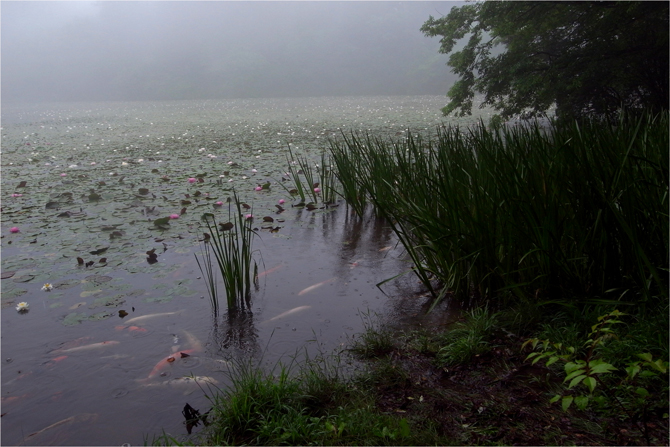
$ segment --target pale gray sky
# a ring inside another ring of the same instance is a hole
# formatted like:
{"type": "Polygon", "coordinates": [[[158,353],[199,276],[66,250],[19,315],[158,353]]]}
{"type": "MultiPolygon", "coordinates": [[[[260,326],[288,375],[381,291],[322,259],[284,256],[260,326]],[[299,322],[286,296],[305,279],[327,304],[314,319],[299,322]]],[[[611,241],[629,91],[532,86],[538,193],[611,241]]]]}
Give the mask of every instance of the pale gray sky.
{"type": "Polygon", "coordinates": [[[427,17],[447,14],[455,2],[322,2],[204,1],[96,2],[4,1],[0,2],[2,101],[132,100],[243,97],[401,94],[445,94],[454,78],[446,65],[447,56],[438,53],[439,39],[424,37],[419,29],[427,17]]]}

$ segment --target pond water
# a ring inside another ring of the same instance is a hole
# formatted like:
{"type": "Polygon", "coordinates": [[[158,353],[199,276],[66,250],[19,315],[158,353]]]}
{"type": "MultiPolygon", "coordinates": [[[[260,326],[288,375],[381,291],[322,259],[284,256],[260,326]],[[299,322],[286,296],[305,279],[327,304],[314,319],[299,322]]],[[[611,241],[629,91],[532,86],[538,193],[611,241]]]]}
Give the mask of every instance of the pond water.
{"type": "MultiPolygon", "coordinates": [[[[425,300],[415,297],[416,280],[408,274],[379,288],[376,284],[410,268],[390,228],[370,213],[361,219],[342,202],[327,206],[318,201],[314,210],[293,205],[299,201],[286,191],[293,187],[286,173],[288,149],[317,163],[331,138],[358,131],[386,138],[400,138],[408,132],[430,136],[444,120],[440,113],[444,97],[414,96],[410,97],[367,97],[18,105],[2,106],[2,314],[2,445],[138,445],[165,431],[174,435],[186,434],[181,411],[186,403],[205,412],[210,407],[204,391],[183,376],[207,376],[223,388],[233,361],[251,357],[269,366],[302,352],[312,355],[336,350],[363,329],[366,315],[390,315],[396,319],[416,316],[425,300]],[[235,191],[251,208],[258,234],[253,243],[261,277],[246,313],[213,315],[206,287],[194,255],[201,256],[204,212],[214,213],[219,221],[229,220],[226,201],[235,191]],[[179,217],[162,226],[153,221],[173,214],[179,217]],[[28,312],[17,312],[18,302],[28,302],[28,312]],[[147,251],[155,250],[157,262],[148,263],[147,251]],[[283,212],[275,206],[284,199],[283,212]],[[42,291],[46,282],[54,288],[42,291]]],[[[450,121],[466,125],[478,120],[478,116],[450,121]]]]}

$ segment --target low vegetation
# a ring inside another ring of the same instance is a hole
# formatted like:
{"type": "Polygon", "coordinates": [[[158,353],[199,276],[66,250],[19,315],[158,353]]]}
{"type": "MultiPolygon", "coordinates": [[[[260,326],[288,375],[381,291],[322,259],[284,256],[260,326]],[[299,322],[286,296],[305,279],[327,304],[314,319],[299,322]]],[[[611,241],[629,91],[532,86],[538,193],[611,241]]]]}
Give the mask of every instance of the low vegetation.
{"type": "MultiPolygon", "coordinates": [[[[433,295],[431,309],[444,299],[462,303],[466,309],[458,322],[445,329],[400,330],[366,316],[367,331],[352,340],[347,352],[363,361],[361,369],[345,375],[338,356],[264,372],[247,364],[232,373],[233,386],[213,397],[208,427],[196,438],[176,439],[166,434],[158,443],[196,443],[211,445],[446,445],[514,444],[553,445],[667,445],[668,439],[668,138],[668,114],[622,119],[616,126],[593,121],[558,127],[478,127],[465,131],[455,128],[442,129],[434,143],[409,136],[404,141],[389,142],[353,134],[330,146],[340,193],[356,211],[369,204],[393,226],[412,263],[412,270],[433,295]]],[[[300,161],[303,172],[309,167],[306,160],[300,161]]]]}

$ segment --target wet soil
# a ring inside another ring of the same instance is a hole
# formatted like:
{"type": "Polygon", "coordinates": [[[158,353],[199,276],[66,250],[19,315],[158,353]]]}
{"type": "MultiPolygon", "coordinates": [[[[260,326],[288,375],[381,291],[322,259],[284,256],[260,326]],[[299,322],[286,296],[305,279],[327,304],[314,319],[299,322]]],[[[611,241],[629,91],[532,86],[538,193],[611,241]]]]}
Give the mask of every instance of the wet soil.
{"type": "MultiPolygon", "coordinates": [[[[571,408],[565,413],[560,404],[548,402],[558,391],[562,380],[556,373],[545,367],[524,362],[526,354],[519,351],[523,340],[510,334],[501,333],[490,343],[494,348],[489,352],[476,357],[468,364],[447,368],[436,367],[434,348],[416,342],[421,336],[414,331],[388,353],[369,361],[373,377],[376,373],[377,406],[381,410],[390,414],[400,414],[413,424],[432,425],[437,434],[453,440],[454,445],[647,445],[646,440],[625,415],[615,411],[608,415],[571,408]]],[[[649,416],[647,424],[651,445],[668,445],[668,420],[660,414],[649,416]]]]}

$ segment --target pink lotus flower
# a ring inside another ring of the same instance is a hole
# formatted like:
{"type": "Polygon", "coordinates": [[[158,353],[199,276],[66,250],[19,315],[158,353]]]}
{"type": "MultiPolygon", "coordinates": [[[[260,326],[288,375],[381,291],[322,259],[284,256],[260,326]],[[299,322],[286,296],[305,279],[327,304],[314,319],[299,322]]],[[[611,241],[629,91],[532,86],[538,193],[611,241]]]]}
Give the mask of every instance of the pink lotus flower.
{"type": "Polygon", "coordinates": [[[12,227],[11,229],[10,227],[10,232],[13,233],[19,233],[20,231],[18,227],[12,227]]]}
{"type": "Polygon", "coordinates": [[[188,182],[190,183],[194,183],[198,180],[195,178],[188,178],[188,182]]]}
{"type": "Polygon", "coordinates": [[[178,219],[180,216],[177,214],[172,214],[168,217],[170,217],[170,219],[178,219]]]}
{"type": "Polygon", "coordinates": [[[65,173],[61,173],[60,176],[63,177],[67,176],[67,174],[65,173]]]}
{"type": "Polygon", "coordinates": [[[314,192],[317,193],[321,192],[321,189],[317,187],[318,188],[314,188],[314,192]]]}
{"type": "Polygon", "coordinates": [[[256,188],[255,186],[255,191],[261,191],[263,188],[261,186],[257,186],[256,188]]]}
{"type": "Polygon", "coordinates": [[[217,201],[216,203],[215,201],[215,206],[222,206],[223,204],[223,202],[221,201],[217,201]]]}
{"type": "Polygon", "coordinates": [[[244,217],[248,220],[249,220],[253,219],[253,215],[252,214],[248,214],[244,217]]]}
{"type": "Polygon", "coordinates": [[[278,202],[280,205],[285,203],[285,200],[284,199],[280,199],[278,202]]]}
{"type": "Polygon", "coordinates": [[[15,197],[20,197],[23,195],[19,193],[15,193],[10,196],[15,197]]]}

